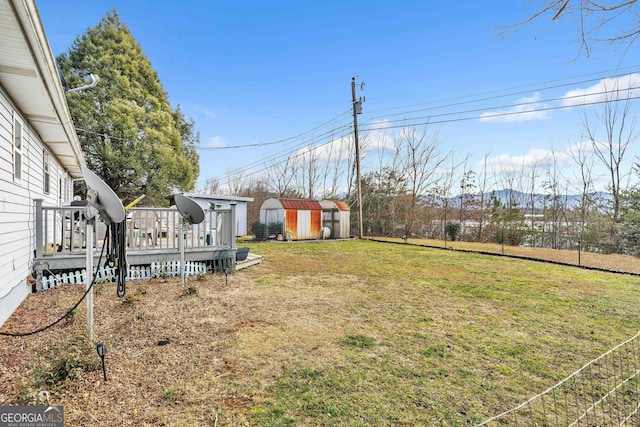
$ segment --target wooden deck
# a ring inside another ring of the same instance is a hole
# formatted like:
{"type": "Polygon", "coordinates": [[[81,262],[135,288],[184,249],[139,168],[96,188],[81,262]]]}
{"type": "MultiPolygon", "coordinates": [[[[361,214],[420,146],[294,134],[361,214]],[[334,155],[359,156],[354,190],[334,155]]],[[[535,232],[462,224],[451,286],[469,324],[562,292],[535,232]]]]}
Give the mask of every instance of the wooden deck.
{"type": "Polygon", "coordinates": [[[242,261],[236,261],[236,270],[238,270],[260,264],[263,260],[263,256],[255,254],[249,253],[246,259],[242,261]]]}
{"type": "MultiPolygon", "coordinates": [[[[77,271],[85,268],[87,255],[84,236],[87,221],[85,206],[43,207],[41,201],[36,201],[36,243],[33,272],[36,279],[36,288],[40,290],[39,284],[43,276],[68,271],[77,271]]],[[[179,234],[181,217],[175,208],[132,208],[127,213],[127,241],[126,254],[128,266],[148,266],[154,263],[168,263],[180,261],[179,234]]],[[[205,221],[201,224],[191,226],[185,233],[185,262],[206,262],[208,271],[236,270],[260,263],[262,259],[260,255],[250,254],[244,261],[236,262],[235,225],[235,205],[226,210],[212,209],[205,211],[205,221]]],[[[106,225],[96,218],[94,228],[94,242],[98,242],[93,248],[94,265],[98,266],[100,255],[106,233],[106,225]]]]}

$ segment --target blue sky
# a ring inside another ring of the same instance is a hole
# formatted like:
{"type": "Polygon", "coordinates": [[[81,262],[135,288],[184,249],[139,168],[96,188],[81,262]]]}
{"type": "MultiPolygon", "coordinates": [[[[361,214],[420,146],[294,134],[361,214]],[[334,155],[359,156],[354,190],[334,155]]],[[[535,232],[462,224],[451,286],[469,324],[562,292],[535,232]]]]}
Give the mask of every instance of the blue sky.
{"type": "MultiPolygon", "coordinates": [[[[505,38],[499,36],[503,29],[526,18],[536,10],[527,0],[433,2],[419,1],[275,1],[271,2],[169,1],[85,1],[60,0],[38,2],[39,12],[54,55],[67,51],[76,37],[97,24],[109,9],[116,10],[157,71],[173,105],[180,105],[185,114],[192,117],[201,136],[201,172],[198,185],[210,178],[222,179],[229,170],[248,172],[262,168],[260,160],[291,151],[304,144],[304,137],[291,139],[335,118],[323,131],[351,124],[351,77],[357,77],[359,97],[366,96],[359,122],[367,130],[391,120],[478,109],[472,113],[428,118],[429,122],[513,111],[515,103],[531,102],[522,108],[550,108],[568,102],[560,99],[572,90],[586,90],[597,85],[599,77],[640,72],[635,60],[637,45],[622,56],[606,45],[596,49],[589,58],[579,55],[576,21],[540,22],[505,38]],[[278,144],[231,149],[216,148],[284,140],[278,144]],[[443,105],[493,97],[486,101],[447,107],[443,105]]],[[[476,168],[487,154],[507,164],[541,156],[551,148],[561,151],[582,141],[584,107],[480,120],[451,121],[429,125],[441,134],[445,149],[471,156],[476,168]]],[[[629,160],[639,152],[634,148],[629,160]]]]}

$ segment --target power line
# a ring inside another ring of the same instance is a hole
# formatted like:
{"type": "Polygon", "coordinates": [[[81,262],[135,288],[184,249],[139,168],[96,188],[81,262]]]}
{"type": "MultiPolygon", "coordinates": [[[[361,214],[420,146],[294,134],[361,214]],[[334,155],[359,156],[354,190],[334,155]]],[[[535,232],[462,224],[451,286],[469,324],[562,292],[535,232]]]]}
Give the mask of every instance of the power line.
{"type": "Polygon", "coordinates": [[[339,118],[344,115],[350,113],[349,109],[326,122],[300,134],[295,136],[293,136],[278,140],[269,142],[262,142],[247,144],[231,146],[217,147],[206,147],[200,148],[197,150],[213,150],[230,149],[252,147],[259,147],[273,145],[299,138],[306,135],[327,125],[331,123],[339,118]]]}
{"type": "Polygon", "coordinates": [[[322,136],[331,136],[328,141],[318,145],[310,145],[318,142],[317,139],[306,140],[294,147],[289,147],[285,150],[273,154],[267,157],[263,157],[259,159],[238,167],[232,170],[227,171],[222,175],[199,180],[199,182],[211,180],[221,180],[232,175],[244,172],[246,176],[252,176],[260,172],[267,170],[267,166],[249,172],[248,170],[255,166],[264,165],[280,157],[285,157],[288,159],[294,159],[305,154],[304,152],[295,154],[294,153],[307,146],[311,151],[325,146],[335,141],[350,135],[352,131],[351,125],[348,124],[334,130],[326,132],[322,136]],[[341,133],[337,131],[345,130],[341,133]]]}
{"type": "MultiPolygon", "coordinates": [[[[526,114],[570,108],[583,107],[601,104],[609,102],[619,102],[640,99],[640,96],[635,96],[622,99],[596,101],[588,103],[584,103],[577,105],[566,105],[540,108],[535,110],[519,111],[505,112],[485,115],[481,116],[465,117],[460,118],[435,121],[427,120],[426,122],[422,122],[407,124],[376,127],[365,128],[366,131],[391,129],[414,126],[425,125],[448,123],[473,120],[489,119],[499,117],[526,114]]],[[[415,120],[427,118],[429,117],[421,117],[419,118],[415,118],[415,120]]]]}
{"type": "MultiPolygon", "coordinates": [[[[436,117],[440,117],[464,114],[481,112],[491,110],[496,110],[508,108],[514,108],[565,100],[579,98],[608,94],[615,91],[612,91],[591,92],[586,94],[567,96],[542,100],[529,101],[520,103],[495,106],[459,111],[407,118],[391,120],[386,121],[386,123],[404,122],[414,120],[418,120],[436,117]]],[[[529,110],[509,112],[505,112],[504,115],[523,114],[529,114],[538,111],[544,111],[541,109],[534,110],[529,110]]],[[[618,92],[630,91],[640,89],[640,87],[631,87],[627,88],[616,90],[618,92]]],[[[571,105],[564,106],[567,108],[571,108],[586,105],[594,105],[588,102],[587,104],[571,105]]],[[[608,100],[604,100],[601,102],[614,101],[619,101],[610,99],[608,100]]],[[[501,113],[496,113],[491,115],[491,117],[497,116],[501,113]]],[[[622,99],[626,100],[627,98],[622,99]]]]}
{"type": "MultiPolygon", "coordinates": [[[[401,108],[408,108],[413,107],[476,97],[480,96],[482,98],[461,102],[436,106],[424,109],[414,110],[417,111],[442,108],[476,102],[529,93],[532,91],[541,91],[596,81],[606,78],[615,78],[635,73],[631,72],[620,73],[623,70],[637,69],[640,65],[634,65],[626,67],[611,70],[607,70],[581,75],[559,79],[550,80],[531,84],[517,86],[509,88],[482,92],[474,94],[448,98],[426,102],[371,111],[369,114],[379,113],[380,112],[397,110],[401,108]],[[559,85],[548,86],[540,88],[535,86],[545,85],[597,75],[600,77],[579,81],[573,81],[559,85]],[[526,91],[511,92],[503,95],[499,95],[492,97],[484,97],[487,95],[509,91],[518,90],[525,88],[533,88],[526,91]],[[613,72],[618,73],[613,75],[607,75],[613,72]]],[[[380,117],[375,117],[368,120],[376,119],[380,117]]]]}

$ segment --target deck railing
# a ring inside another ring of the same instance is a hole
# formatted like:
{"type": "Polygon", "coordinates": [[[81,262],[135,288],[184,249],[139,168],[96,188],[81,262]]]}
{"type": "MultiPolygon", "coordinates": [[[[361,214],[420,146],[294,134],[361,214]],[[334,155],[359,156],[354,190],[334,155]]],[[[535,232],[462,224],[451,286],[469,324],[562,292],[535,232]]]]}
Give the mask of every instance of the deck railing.
{"type": "MultiPolygon", "coordinates": [[[[35,214],[36,246],[35,250],[36,258],[65,254],[72,255],[85,253],[85,237],[87,217],[86,206],[43,206],[43,201],[37,198],[35,214]]],[[[127,210],[127,251],[147,251],[154,250],[170,252],[179,252],[179,233],[182,217],[176,208],[134,208],[127,210]]],[[[186,227],[186,236],[185,247],[193,251],[198,249],[209,250],[213,247],[218,248],[235,248],[235,231],[233,226],[233,209],[205,210],[205,222],[186,227]]],[[[94,234],[95,250],[101,250],[106,232],[106,226],[99,216],[95,218],[94,234]]]]}

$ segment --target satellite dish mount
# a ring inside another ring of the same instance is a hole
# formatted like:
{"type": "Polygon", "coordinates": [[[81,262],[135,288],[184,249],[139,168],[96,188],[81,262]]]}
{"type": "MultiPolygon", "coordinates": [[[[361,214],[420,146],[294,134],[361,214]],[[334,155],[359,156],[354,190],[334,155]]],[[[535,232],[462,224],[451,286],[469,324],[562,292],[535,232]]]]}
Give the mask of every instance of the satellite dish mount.
{"type": "MultiPolygon", "coordinates": [[[[86,287],[87,320],[91,340],[93,336],[93,293],[90,289],[94,282],[93,273],[93,265],[94,227],[96,215],[100,215],[103,221],[114,230],[114,236],[118,225],[122,228],[126,228],[126,214],[122,203],[113,190],[93,172],[85,166],[81,166],[87,189],[87,200],[86,215],[87,219],[85,232],[86,240],[86,287]]],[[[120,283],[121,279],[126,279],[126,261],[124,257],[124,246],[125,242],[121,242],[121,256],[117,259],[119,272],[118,292],[120,296],[124,295],[124,283],[120,283]]],[[[126,231],[121,229],[119,234],[122,238],[126,235],[126,231]]]]}
{"type": "Polygon", "coordinates": [[[180,250],[180,269],[181,283],[184,287],[186,283],[186,269],[185,254],[186,232],[192,229],[193,224],[199,224],[203,222],[205,217],[204,211],[200,205],[192,199],[181,194],[175,194],[173,198],[175,205],[182,217],[179,229],[180,236],[179,240],[180,250]]]}

